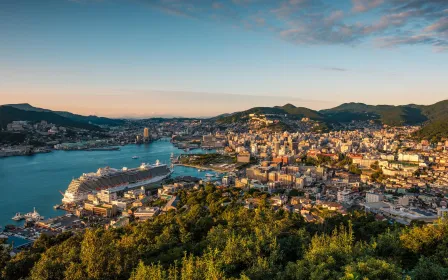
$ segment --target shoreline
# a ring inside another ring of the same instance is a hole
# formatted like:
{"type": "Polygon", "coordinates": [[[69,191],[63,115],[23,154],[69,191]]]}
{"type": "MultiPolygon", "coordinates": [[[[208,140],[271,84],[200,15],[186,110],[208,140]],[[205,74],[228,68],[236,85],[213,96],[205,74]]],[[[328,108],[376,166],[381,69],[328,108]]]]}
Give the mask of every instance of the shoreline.
{"type": "Polygon", "coordinates": [[[186,164],[176,163],[178,164],[174,164],[174,166],[181,166],[193,168],[197,169],[201,169],[205,171],[212,171],[220,173],[224,173],[231,172],[233,171],[226,171],[210,167],[198,166],[196,165],[186,164]]]}
{"type": "MultiPolygon", "coordinates": [[[[71,151],[55,150],[47,154],[38,154],[31,156],[20,156],[0,158],[0,164],[15,166],[0,179],[0,185],[8,183],[10,187],[2,189],[1,195],[7,199],[5,204],[1,204],[0,226],[5,226],[11,224],[17,226],[22,224],[11,220],[16,212],[24,212],[34,205],[42,215],[49,218],[65,214],[64,210],[54,210],[53,205],[61,203],[62,198],[57,190],[65,189],[73,177],[77,177],[86,172],[94,171],[101,167],[108,166],[119,168],[126,166],[138,167],[143,162],[153,163],[158,159],[170,165],[170,154],[180,155],[183,151],[175,147],[168,141],[162,140],[140,145],[130,143],[122,146],[120,151],[93,152],[89,151],[71,151]],[[45,188],[33,188],[33,180],[49,180],[45,188]],[[22,191],[26,194],[26,200],[15,199],[22,191]],[[130,158],[135,155],[141,155],[140,160],[135,160],[130,158]],[[10,180],[14,176],[21,176],[21,180],[10,180]],[[21,170],[26,163],[26,173],[21,170]],[[163,149],[164,153],[158,153],[159,149],[163,149]],[[47,173],[41,172],[44,168],[47,173]]],[[[207,172],[198,172],[196,167],[175,169],[172,177],[181,176],[204,177],[207,172]]],[[[203,152],[198,149],[198,153],[203,152]]],[[[221,174],[221,171],[215,173],[221,174]]]]}
{"type": "Polygon", "coordinates": [[[49,150],[42,150],[32,151],[28,153],[22,153],[22,152],[10,154],[1,154],[2,151],[0,151],[0,158],[18,157],[23,156],[30,157],[38,154],[42,154],[51,153],[55,150],[51,149],[47,149],[49,150]]]}
{"type": "Polygon", "coordinates": [[[122,146],[133,145],[139,145],[135,143],[128,143],[123,145],[121,144],[110,145],[98,147],[91,147],[89,148],[87,147],[79,149],[64,149],[48,148],[38,147],[34,150],[28,153],[3,154],[2,155],[2,150],[0,150],[0,158],[18,157],[25,156],[25,157],[32,156],[39,154],[43,154],[57,152],[57,151],[68,152],[89,151],[120,151],[122,146]]]}

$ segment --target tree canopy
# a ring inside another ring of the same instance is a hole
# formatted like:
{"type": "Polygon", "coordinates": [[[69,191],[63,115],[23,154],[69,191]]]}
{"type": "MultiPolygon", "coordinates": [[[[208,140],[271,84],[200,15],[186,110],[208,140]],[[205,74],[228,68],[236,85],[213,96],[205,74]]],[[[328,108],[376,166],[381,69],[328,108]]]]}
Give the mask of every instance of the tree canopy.
{"type": "Polygon", "coordinates": [[[1,279],[181,279],[356,279],[382,280],[393,279],[447,279],[448,222],[442,221],[435,225],[424,225],[405,227],[393,223],[377,221],[371,215],[361,212],[352,212],[345,216],[337,215],[327,218],[323,223],[306,223],[299,214],[274,209],[270,207],[268,198],[259,193],[252,194],[259,200],[264,200],[261,207],[251,210],[244,208],[241,203],[243,199],[241,192],[236,189],[224,190],[209,187],[196,190],[179,193],[181,209],[177,212],[171,211],[157,217],[152,221],[131,224],[122,228],[115,229],[91,228],[82,233],[71,234],[67,233],[54,237],[43,236],[28,250],[11,257],[7,250],[0,251],[1,279]],[[225,206],[222,202],[230,199],[231,203],[225,206]]]}

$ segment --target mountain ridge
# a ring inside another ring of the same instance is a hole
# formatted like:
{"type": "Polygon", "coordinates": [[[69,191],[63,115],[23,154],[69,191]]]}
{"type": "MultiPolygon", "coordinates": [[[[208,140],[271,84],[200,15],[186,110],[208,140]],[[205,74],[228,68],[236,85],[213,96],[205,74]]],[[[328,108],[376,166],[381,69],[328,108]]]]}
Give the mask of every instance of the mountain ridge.
{"type": "Polygon", "coordinates": [[[250,113],[287,115],[287,117],[296,119],[305,117],[310,119],[328,124],[335,123],[344,123],[354,121],[375,121],[389,126],[412,125],[423,125],[424,130],[418,135],[423,138],[437,136],[437,138],[444,137],[448,137],[448,132],[443,129],[444,125],[448,126],[448,100],[443,100],[430,105],[419,105],[415,104],[401,105],[388,105],[384,104],[378,105],[370,105],[358,102],[354,102],[344,103],[338,106],[331,108],[317,111],[304,107],[297,107],[290,103],[281,106],[267,107],[256,107],[243,111],[218,116],[214,118],[219,124],[227,124],[245,121],[250,113]],[[430,135],[426,135],[425,131],[431,131],[430,135]]]}
{"type": "Polygon", "coordinates": [[[47,109],[32,106],[28,103],[18,103],[16,104],[6,104],[0,106],[7,106],[15,108],[21,110],[25,111],[44,112],[51,112],[72,120],[85,123],[89,123],[95,125],[107,125],[116,126],[120,125],[124,123],[124,121],[120,119],[114,119],[92,115],[85,116],[65,111],[55,111],[47,109]]]}
{"type": "MultiPolygon", "coordinates": [[[[281,106],[265,107],[254,107],[244,111],[225,114],[210,118],[207,120],[215,121],[221,125],[245,122],[249,119],[249,114],[258,114],[275,115],[295,120],[299,120],[303,118],[308,118],[326,125],[330,124],[345,123],[356,121],[373,121],[392,126],[409,125],[423,125],[422,129],[415,134],[416,137],[435,140],[448,137],[448,118],[448,100],[443,100],[430,105],[407,104],[409,105],[370,105],[358,102],[354,102],[344,103],[338,106],[332,108],[320,110],[315,110],[304,107],[297,107],[290,103],[281,106]]],[[[25,120],[36,121],[45,120],[58,125],[88,129],[93,130],[98,130],[100,125],[107,125],[116,126],[124,123],[123,119],[113,119],[95,116],[84,116],[62,111],[56,111],[35,107],[27,103],[21,103],[17,104],[12,104],[0,105],[0,127],[6,128],[7,124],[15,120],[25,120]]]]}
{"type": "Polygon", "coordinates": [[[23,120],[37,122],[42,121],[46,121],[60,126],[71,127],[90,130],[100,130],[102,129],[98,126],[88,123],[76,121],[62,116],[53,112],[46,111],[42,111],[22,110],[10,106],[2,105],[0,108],[0,128],[6,129],[7,125],[8,124],[14,121],[21,121],[23,120]]]}

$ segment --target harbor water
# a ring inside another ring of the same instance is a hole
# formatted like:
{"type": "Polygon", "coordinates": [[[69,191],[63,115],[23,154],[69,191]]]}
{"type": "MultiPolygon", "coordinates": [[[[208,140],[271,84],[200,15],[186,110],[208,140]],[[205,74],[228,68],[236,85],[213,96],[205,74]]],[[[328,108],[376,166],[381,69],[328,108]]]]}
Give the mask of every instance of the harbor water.
{"type": "MultiPolygon", "coordinates": [[[[37,211],[46,218],[52,217],[64,214],[62,210],[54,210],[53,206],[61,203],[62,196],[59,191],[64,192],[72,179],[78,177],[84,173],[95,172],[99,168],[107,166],[114,168],[128,167],[129,168],[138,167],[142,162],[154,164],[157,159],[162,163],[170,164],[170,157],[172,153],[176,156],[186,152],[173,146],[169,141],[160,140],[149,144],[141,145],[129,145],[121,147],[119,151],[55,151],[45,154],[38,154],[31,156],[24,156],[0,158],[0,227],[9,224],[19,224],[11,219],[17,212],[25,213],[31,212],[35,206],[37,211]]],[[[201,177],[205,176],[205,172],[199,172],[194,168],[175,166],[173,176],[190,176],[201,177]]],[[[201,150],[194,150],[189,153],[205,153],[201,150]]]]}

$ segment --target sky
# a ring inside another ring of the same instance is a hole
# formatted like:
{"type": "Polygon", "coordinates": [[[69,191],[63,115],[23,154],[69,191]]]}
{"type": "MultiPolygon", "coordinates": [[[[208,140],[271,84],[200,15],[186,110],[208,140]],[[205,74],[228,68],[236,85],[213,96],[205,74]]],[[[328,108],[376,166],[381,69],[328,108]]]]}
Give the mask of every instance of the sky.
{"type": "Polygon", "coordinates": [[[24,103],[55,110],[64,110],[86,115],[91,114],[114,117],[182,116],[203,117],[244,110],[256,106],[274,106],[288,103],[314,109],[330,108],[345,102],[361,102],[369,104],[431,104],[448,98],[448,0],[440,0],[183,0],[0,0],[0,104],[24,103]]]}

